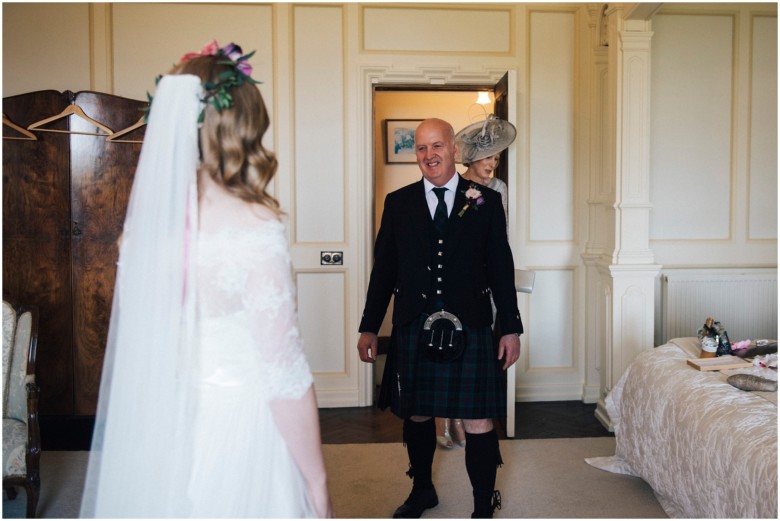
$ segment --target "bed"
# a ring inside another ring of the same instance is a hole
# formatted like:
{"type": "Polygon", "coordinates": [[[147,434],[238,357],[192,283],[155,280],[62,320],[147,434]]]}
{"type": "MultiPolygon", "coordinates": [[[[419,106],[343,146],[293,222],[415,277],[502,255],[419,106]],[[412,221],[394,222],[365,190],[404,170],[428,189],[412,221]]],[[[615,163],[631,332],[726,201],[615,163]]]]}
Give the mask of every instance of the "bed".
{"type": "Polygon", "coordinates": [[[606,408],[614,427],[616,439],[616,455],[609,457],[587,458],[588,463],[601,469],[640,477],[650,485],[664,510],[671,517],[706,518],[778,518],[777,476],[777,393],[740,391],[726,382],[727,376],[736,372],[757,374],[776,379],[776,372],[760,367],[725,371],[699,371],[687,364],[687,359],[701,356],[697,338],[678,338],[661,346],[643,351],[635,359],[606,398],[606,408]]]}

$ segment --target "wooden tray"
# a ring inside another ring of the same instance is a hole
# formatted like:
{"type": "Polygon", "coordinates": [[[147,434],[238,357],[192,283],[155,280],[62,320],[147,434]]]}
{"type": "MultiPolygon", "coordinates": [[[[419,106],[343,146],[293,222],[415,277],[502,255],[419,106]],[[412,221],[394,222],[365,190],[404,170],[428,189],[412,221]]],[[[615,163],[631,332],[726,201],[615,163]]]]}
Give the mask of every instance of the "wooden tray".
{"type": "Polygon", "coordinates": [[[753,364],[739,357],[731,355],[718,357],[706,358],[688,359],[687,364],[701,371],[717,371],[729,369],[746,368],[753,367],[753,364]]]}

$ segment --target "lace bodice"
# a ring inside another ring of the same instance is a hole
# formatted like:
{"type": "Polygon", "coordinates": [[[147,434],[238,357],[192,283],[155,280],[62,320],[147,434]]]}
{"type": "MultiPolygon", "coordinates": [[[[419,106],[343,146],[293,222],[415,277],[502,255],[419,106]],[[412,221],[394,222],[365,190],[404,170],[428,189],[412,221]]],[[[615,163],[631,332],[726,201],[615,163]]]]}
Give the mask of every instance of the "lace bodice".
{"type": "Polygon", "coordinates": [[[264,220],[255,217],[234,227],[224,225],[217,231],[200,231],[198,241],[198,318],[202,348],[201,372],[206,380],[224,385],[262,385],[265,399],[296,399],[301,397],[311,385],[312,377],[303,350],[303,344],[299,330],[291,262],[284,232],[284,225],[275,219],[264,220]]]}

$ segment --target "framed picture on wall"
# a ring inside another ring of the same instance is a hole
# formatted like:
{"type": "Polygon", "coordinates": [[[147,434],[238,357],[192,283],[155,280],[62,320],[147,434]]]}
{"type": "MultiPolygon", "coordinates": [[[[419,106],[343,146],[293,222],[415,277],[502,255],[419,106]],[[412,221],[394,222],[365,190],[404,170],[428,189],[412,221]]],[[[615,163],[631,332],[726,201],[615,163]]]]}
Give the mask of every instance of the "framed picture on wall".
{"type": "Polygon", "coordinates": [[[387,164],[400,163],[416,163],[416,156],[414,148],[414,136],[416,128],[422,120],[403,120],[387,119],[385,122],[385,159],[387,164]]]}

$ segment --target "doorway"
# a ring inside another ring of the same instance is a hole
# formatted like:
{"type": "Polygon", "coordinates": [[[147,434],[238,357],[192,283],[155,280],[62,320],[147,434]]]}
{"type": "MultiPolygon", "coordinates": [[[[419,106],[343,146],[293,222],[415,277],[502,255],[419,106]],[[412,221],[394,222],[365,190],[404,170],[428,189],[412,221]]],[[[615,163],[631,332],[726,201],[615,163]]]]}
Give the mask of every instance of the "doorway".
{"type": "MultiPolygon", "coordinates": [[[[476,93],[481,90],[493,92],[494,111],[501,106],[501,98],[506,97],[507,113],[512,112],[517,94],[516,71],[502,68],[451,66],[440,66],[432,70],[417,67],[389,66],[385,67],[366,67],[361,69],[361,84],[359,90],[358,120],[355,128],[361,145],[355,151],[359,171],[366,173],[355,177],[355,209],[354,230],[358,238],[354,252],[359,264],[354,277],[357,306],[354,317],[360,316],[373,262],[373,250],[376,233],[375,222],[379,222],[384,201],[383,194],[420,179],[420,173],[415,163],[399,165],[404,173],[385,177],[389,184],[379,187],[375,174],[378,167],[386,167],[383,145],[383,119],[420,118],[438,116],[424,107],[416,113],[405,113],[406,103],[396,105],[398,116],[377,115],[375,97],[382,92],[402,91],[418,100],[424,95],[438,96],[460,91],[468,91],[472,93],[458,112],[459,121],[450,121],[458,129],[469,123],[468,109],[476,100],[476,93]]],[[[358,364],[357,387],[358,405],[367,406],[374,402],[376,373],[381,374],[381,369],[375,364],[358,364]]],[[[516,170],[516,152],[510,151],[506,161],[501,161],[507,166],[509,186],[515,186],[518,181],[516,170]]],[[[510,205],[510,230],[512,230],[513,210],[510,205]]],[[[510,114],[505,118],[514,124],[515,118],[510,114]]],[[[352,346],[350,346],[351,356],[357,356],[352,346]]],[[[389,330],[382,329],[379,334],[389,334],[389,330]]],[[[452,120],[449,116],[437,115],[443,119],[452,120]]],[[[393,312],[389,309],[386,317],[393,312]]],[[[510,243],[514,248],[512,237],[510,243]]]]}
{"type": "MultiPolygon", "coordinates": [[[[503,119],[508,119],[508,72],[498,83],[470,85],[375,85],[373,91],[373,133],[374,137],[373,202],[373,229],[372,239],[376,237],[381,220],[385,196],[391,192],[419,180],[421,175],[418,165],[409,157],[403,163],[387,154],[388,124],[400,122],[411,125],[424,119],[435,117],[449,122],[456,132],[474,122],[483,120],[491,113],[503,119]],[[479,93],[488,93],[490,99],[488,104],[477,103],[479,93]]],[[[381,339],[390,337],[393,300],[391,299],[385,318],[379,332],[381,353],[381,339]]],[[[508,151],[504,150],[495,176],[508,183],[508,151]]],[[[384,367],[385,356],[380,355],[374,368],[374,387],[380,385],[384,367]]],[[[457,168],[459,173],[465,172],[466,168],[458,163],[457,168]]],[[[373,257],[373,240],[369,247],[369,256],[373,257]]]]}

